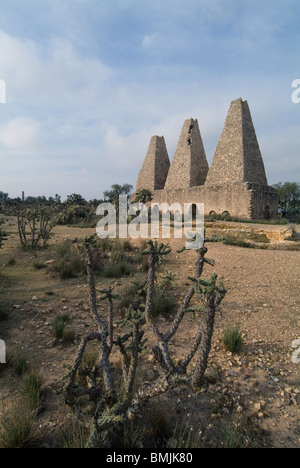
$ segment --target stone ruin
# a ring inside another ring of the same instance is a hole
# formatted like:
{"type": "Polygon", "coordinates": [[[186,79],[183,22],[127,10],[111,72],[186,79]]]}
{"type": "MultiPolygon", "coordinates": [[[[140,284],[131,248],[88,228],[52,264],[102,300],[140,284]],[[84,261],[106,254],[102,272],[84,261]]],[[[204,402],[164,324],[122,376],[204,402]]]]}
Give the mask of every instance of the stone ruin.
{"type": "Polygon", "coordinates": [[[239,99],[232,101],[210,168],[208,164],[197,119],[191,119],[185,120],[172,162],[170,163],[164,137],[152,136],[148,151],[137,180],[136,190],[147,189],[151,191],[153,196],[152,203],[189,203],[193,204],[204,203],[205,214],[228,214],[232,216],[249,219],[276,218],[278,211],[278,197],[276,191],[268,185],[265,169],[250,111],[247,101],[239,99]]]}

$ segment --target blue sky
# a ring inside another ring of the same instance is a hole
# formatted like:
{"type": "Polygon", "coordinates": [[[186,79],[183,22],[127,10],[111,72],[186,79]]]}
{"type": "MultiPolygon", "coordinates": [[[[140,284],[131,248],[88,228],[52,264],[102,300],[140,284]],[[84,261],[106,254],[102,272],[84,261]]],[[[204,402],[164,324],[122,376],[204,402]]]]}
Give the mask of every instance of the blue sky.
{"type": "Polygon", "coordinates": [[[172,159],[184,120],[191,117],[198,119],[208,161],[211,162],[231,101],[240,97],[249,103],[266,169],[269,185],[281,181],[300,181],[300,105],[292,102],[292,81],[300,78],[300,0],[237,0],[109,0],[0,0],[0,78],[6,82],[6,104],[0,104],[0,189],[13,197],[22,194],[52,196],[57,193],[64,198],[75,191],[88,199],[102,197],[104,191],[115,183],[135,183],[152,135],[164,135],[169,155],[172,159]]]}

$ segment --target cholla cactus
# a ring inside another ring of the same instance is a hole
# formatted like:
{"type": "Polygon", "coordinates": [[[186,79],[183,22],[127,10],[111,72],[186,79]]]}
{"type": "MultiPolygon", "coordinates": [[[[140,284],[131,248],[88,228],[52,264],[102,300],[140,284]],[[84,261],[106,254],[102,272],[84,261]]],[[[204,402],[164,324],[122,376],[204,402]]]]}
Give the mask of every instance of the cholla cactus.
{"type": "Polygon", "coordinates": [[[52,217],[52,212],[50,208],[46,207],[38,207],[36,208],[24,209],[18,210],[17,214],[19,238],[21,243],[24,248],[30,248],[35,249],[41,242],[45,248],[51,236],[51,232],[53,228],[52,217]]]}
{"type": "Polygon", "coordinates": [[[124,319],[114,327],[114,301],[117,297],[111,288],[101,291],[103,300],[108,301],[109,307],[107,318],[98,312],[91,249],[95,236],[86,239],[84,243],[88,260],[87,267],[90,304],[90,310],[97,327],[95,331],[86,335],[80,344],[65,392],[66,402],[75,407],[78,397],[87,395],[96,405],[93,429],[88,446],[95,447],[101,444],[108,447],[116,443],[115,437],[121,427],[125,425],[134,412],[138,410],[145,401],[181,383],[194,386],[200,386],[206,369],[211,345],[216,309],[226,294],[226,290],[222,284],[217,285],[217,276],[213,275],[208,282],[201,278],[205,262],[213,266],[213,261],[205,258],[207,250],[204,246],[197,251],[197,259],[194,277],[190,278],[190,286],[167,332],[163,333],[159,330],[152,312],[157,267],[171,250],[169,246],[148,240],[148,249],[143,253],[149,255],[148,281],[137,289],[137,300],[124,311],[124,319]],[[145,384],[137,381],[137,367],[140,354],[147,342],[145,335],[145,324],[149,326],[158,342],[151,350],[160,369],[160,375],[154,382],[145,384]],[[172,355],[169,348],[170,341],[176,333],[185,315],[192,312],[195,317],[195,338],[187,355],[178,361],[172,355]],[[87,343],[95,339],[99,345],[99,361],[93,368],[82,368],[83,358],[87,343]],[[115,347],[119,348],[122,358],[122,372],[123,380],[122,391],[116,387],[111,362],[112,351],[115,347]],[[80,384],[80,374],[89,379],[89,384],[84,386],[80,384]],[[196,294],[201,304],[191,307],[191,300],[196,294]],[[119,329],[117,337],[114,333],[119,329]]]}

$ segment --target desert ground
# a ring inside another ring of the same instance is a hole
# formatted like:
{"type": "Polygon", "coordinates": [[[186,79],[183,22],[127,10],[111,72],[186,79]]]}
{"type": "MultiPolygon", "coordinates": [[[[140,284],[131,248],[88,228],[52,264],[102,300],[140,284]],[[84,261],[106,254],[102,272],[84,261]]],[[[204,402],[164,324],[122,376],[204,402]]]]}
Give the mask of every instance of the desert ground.
{"type": "MultiPolygon", "coordinates": [[[[179,423],[199,438],[199,447],[225,447],[224,435],[230,426],[243,435],[243,447],[300,448],[300,382],[299,365],[292,360],[294,349],[291,344],[300,337],[300,297],[299,293],[300,263],[299,241],[298,237],[288,241],[277,241],[267,248],[247,248],[215,242],[207,242],[207,256],[215,261],[214,266],[205,265],[204,277],[216,273],[227,289],[227,293],[217,312],[211,352],[203,386],[197,389],[180,386],[154,399],[140,416],[141,424],[150,414],[164,414],[164,423],[168,428],[161,436],[162,446],[175,446],[174,430],[179,423]],[[243,337],[243,347],[237,355],[226,351],[223,344],[223,333],[226,327],[238,325],[243,337]]],[[[41,374],[43,381],[40,407],[36,418],[34,447],[53,448],[59,446],[59,432],[74,416],[64,402],[61,392],[68,369],[72,364],[79,342],[94,325],[89,310],[86,276],[82,274],[64,281],[50,270],[56,259],[58,246],[66,239],[78,244],[83,237],[94,233],[94,229],[56,226],[48,248],[29,253],[20,248],[15,218],[9,218],[4,226],[10,235],[0,251],[0,306],[6,317],[0,323],[0,338],[6,341],[7,353],[22,352],[31,367],[41,374]],[[70,323],[75,332],[75,341],[67,344],[55,338],[53,331],[53,322],[56,315],[69,313],[70,323]]],[[[186,289],[187,277],[193,274],[196,253],[192,251],[178,254],[177,250],[183,245],[181,240],[169,239],[172,252],[162,267],[176,273],[177,283],[174,293],[175,301],[180,301],[186,289]]],[[[21,380],[10,364],[0,364],[0,413],[17,398],[21,380]]],[[[184,320],[172,343],[174,354],[179,358],[185,354],[195,333],[194,319],[190,313],[184,320]]],[[[147,274],[134,265],[131,275],[113,279],[96,275],[97,292],[111,284],[119,294],[134,278],[145,279],[147,274]]],[[[151,381],[158,372],[150,351],[143,355],[139,376],[151,381]]],[[[175,315],[171,313],[166,316],[157,316],[158,326],[164,329],[175,315]]],[[[136,249],[141,241],[135,240],[131,243],[136,249]]],[[[105,304],[101,303],[98,310],[105,312],[105,304]]],[[[278,226],[267,227],[275,232],[278,226]]],[[[149,343],[153,339],[149,330],[149,343]]],[[[263,231],[266,226],[258,226],[263,231]]]]}

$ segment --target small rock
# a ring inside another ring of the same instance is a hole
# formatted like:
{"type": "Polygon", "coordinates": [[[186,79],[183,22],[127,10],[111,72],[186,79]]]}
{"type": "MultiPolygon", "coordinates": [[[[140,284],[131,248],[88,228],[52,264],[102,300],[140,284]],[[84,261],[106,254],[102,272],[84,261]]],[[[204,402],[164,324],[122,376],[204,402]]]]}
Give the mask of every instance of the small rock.
{"type": "Polygon", "coordinates": [[[253,406],[254,410],[257,412],[259,412],[261,409],[261,404],[259,403],[255,403],[253,406]]]}
{"type": "Polygon", "coordinates": [[[297,339],[292,342],[292,348],[296,348],[300,347],[300,338],[297,339]]]}

